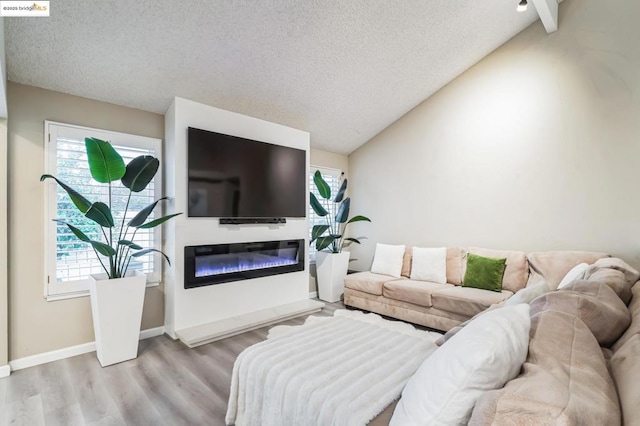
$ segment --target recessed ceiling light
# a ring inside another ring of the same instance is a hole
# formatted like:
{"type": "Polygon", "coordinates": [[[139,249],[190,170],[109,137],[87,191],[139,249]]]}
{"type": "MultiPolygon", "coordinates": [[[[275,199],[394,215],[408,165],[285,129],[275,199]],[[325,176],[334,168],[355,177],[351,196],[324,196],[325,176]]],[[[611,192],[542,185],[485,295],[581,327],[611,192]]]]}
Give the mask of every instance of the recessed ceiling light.
{"type": "Polygon", "coordinates": [[[527,10],[527,4],[528,6],[527,0],[521,0],[518,5],[517,7],[517,11],[519,12],[523,12],[527,10]]]}

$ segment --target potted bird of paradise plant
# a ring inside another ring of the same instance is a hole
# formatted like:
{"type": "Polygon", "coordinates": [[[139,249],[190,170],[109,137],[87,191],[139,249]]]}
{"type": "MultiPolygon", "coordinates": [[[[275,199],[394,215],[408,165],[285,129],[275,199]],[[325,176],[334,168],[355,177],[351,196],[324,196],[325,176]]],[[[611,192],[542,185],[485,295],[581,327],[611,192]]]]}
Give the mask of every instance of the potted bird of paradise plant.
{"type": "Polygon", "coordinates": [[[163,196],[141,210],[127,221],[132,194],[145,190],[159,169],[159,159],[148,155],[138,156],[125,165],[123,158],[109,142],[94,138],[85,138],[85,145],[89,168],[92,177],[96,182],[108,185],[108,203],[100,201],[91,201],[70,186],[50,174],[41,175],[40,181],[52,179],[67,193],[73,204],[82,215],[100,229],[104,240],[100,241],[92,239],[76,225],[62,218],[54,220],[67,227],[75,237],[92,248],[105,273],[91,275],[89,287],[98,360],[103,367],[135,358],[137,353],[147,275],[137,270],[130,272],[131,260],[157,251],[169,262],[168,256],[153,248],[145,248],[134,242],[137,231],[156,227],[181,213],[170,214],[156,219],[149,219],[157,205],[168,198],[163,196]],[[127,200],[120,215],[113,215],[112,183],[118,181],[128,190],[127,200]]]}
{"type": "Polygon", "coordinates": [[[347,273],[350,253],[342,250],[352,244],[361,244],[360,238],[346,237],[346,230],[349,224],[361,221],[372,222],[367,216],[357,215],[349,219],[351,198],[345,196],[348,180],[344,178],[338,191],[332,199],[331,188],[321,175],[320,171],[315,171],[313,181],[320,198],[316,197],[314,193],[310,192],[310,202],[315,214],[325,219],[327,223],[313,226],[310,244],[315,243],[316,251],[316,267],[318,291],[318,297],[324,301],[333,302],[339,301],[344,291],[344,279],[347,273]]]}

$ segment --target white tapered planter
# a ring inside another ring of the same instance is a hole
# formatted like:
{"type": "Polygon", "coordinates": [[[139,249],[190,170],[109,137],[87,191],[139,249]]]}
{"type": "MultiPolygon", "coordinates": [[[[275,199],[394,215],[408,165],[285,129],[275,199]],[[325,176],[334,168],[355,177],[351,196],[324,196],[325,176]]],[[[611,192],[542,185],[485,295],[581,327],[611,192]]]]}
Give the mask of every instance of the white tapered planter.
{"type": "Polygon", "coordinates": [[[146,275],[138,271],[131,271],[124,278],[108,279],[106,274],[91,275],[91,279],[89,285],[96,346],[98,360],[103,367],[136,358],[137,354],[146,284],[146,275]]]}
{"type": "Polygon", "coordinates": [[[316,253],[316,269],[318,292],[318,297],[322,300],[328,302],[335,302],[340,301],[341,297],[344,292],[344,280],[347,274],[350,253],[345,251],[338,253],[333,253],[321,251],[316,253]]]}

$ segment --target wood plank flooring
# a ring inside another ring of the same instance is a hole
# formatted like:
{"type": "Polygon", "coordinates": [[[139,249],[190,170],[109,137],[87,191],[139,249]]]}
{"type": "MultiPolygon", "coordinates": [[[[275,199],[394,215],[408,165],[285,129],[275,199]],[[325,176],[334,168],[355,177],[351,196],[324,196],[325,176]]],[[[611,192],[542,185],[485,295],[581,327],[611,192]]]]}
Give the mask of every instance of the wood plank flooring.
{"type": "MultiPolygon", "coordinates": [[[[141,341],[138,359],[104,368],[101,367],[94,352],[14,372],[8,378],[0,379],[0,426],[19,425],[109,426],[114,425],[224,425],[233,364],[238,354],[247,347],[266,339],[269,326],[192,349],[165,336],[161,336],[141,341]]],[[[331,316],[336,309],[344,308],[342,303],[326,304],[322,311],[312,315],[331,316]]],[[[305,316],[279,323],[290,325],[304,324],[305,316]]]]}

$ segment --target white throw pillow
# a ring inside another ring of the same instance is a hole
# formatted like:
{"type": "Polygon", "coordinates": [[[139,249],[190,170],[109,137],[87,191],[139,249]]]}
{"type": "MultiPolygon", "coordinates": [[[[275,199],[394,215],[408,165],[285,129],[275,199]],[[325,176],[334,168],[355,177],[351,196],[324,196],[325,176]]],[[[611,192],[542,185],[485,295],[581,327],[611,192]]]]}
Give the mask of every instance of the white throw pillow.
{"type": "Polygon", "coordinates": [[[373,262],[371,269],[372,273],[387,275],[400,278],[401,274],[405,249],[405,245],[390,245],[377,243],[373,262]]]}
{"type": "Polygon", "coordinates": [[[467,424],[477,400],[484,392],[503,387],[505,383],[518,375],[527,355],[530,329],[529,304],[519,304],[487,312],[472,321],[426,359],[407,383],[390,422],[390,426],[423,425],[462,425],[467,424]]]}
{"type": "Polygon", "coordinates": [[[582,263],[577,265],[568,272],[562,280],[556,289],[560,289],[567,286],[572,282],[577,279],[582,279],[586,272],[589,265],[586,263],[582,263]]]}
{"type": "Polygon", "coordinates": [[[414,247],[413,249],[410,279],[415,280],[429,281],[437,283],[446,284],[447,280],[446,275],[446,248],[426,248],[414,247]]]}
{"type": "Polygon", "coordinates": [[[504,306],[512,306],[521,303],[529,303],[537,297],[550,291],[550,290],[544,281],[543,281],[520,290],[514,295],[507,300],[504,304],[504,306]]]}

